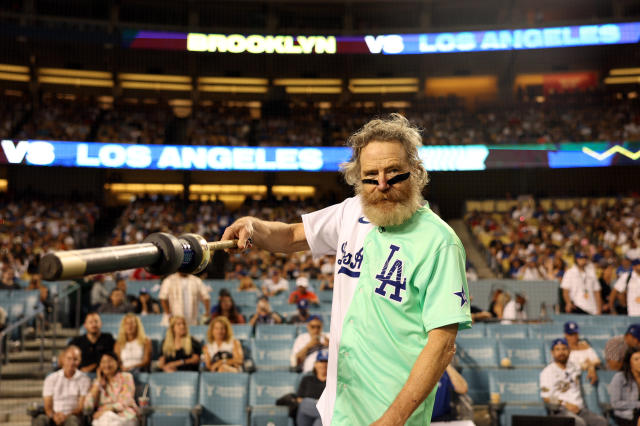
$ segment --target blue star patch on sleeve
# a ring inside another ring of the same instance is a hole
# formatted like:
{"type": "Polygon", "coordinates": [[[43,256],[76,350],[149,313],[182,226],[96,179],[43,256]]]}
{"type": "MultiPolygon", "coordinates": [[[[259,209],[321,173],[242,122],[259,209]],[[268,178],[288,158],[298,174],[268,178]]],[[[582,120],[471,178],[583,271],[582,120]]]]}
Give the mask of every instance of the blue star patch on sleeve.
{"type": "Polygon", "coordinates": [[[468,301],[467,297],[464,290],[464,288],[463,286],[459,292],[454,292],[453,294],[459,297],[460,297],[461,301],[460,307],[464,306],[468,301]]]}

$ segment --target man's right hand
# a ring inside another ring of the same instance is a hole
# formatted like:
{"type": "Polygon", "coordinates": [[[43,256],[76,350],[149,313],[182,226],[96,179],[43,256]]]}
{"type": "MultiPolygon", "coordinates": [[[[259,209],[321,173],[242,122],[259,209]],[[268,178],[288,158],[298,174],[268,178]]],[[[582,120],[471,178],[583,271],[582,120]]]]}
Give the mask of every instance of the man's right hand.
{"type": "Polygon", "coordinates": [[[55,412],[53,416],[53,420],[56,424],[57,425],[62,425],[65,421],[67,417],[68,416],[63,413],[59,412],[55,412]]]}
{"type": "Polygon", "coordinates": [[[236,250],[230,249],[226,250],[229,252],[235,252],[245,250],[251,247],[251,242],[247,241],[252,238],[254,233],[254,229],[251,217],[244,217],[237,220],[226,228],[221,239],[222,240],[229,240],[238,239],[238,247],[236,250]]]}
{"type": "Polygon", "coordinates": [[[581,409],[577,406],[568,402],[564,401],[563,400],[562,407],[563,405],[566,409],[575,414],[578,414],[580,410],[581,409]]]}
{"type": "Polygon", "coordinates": [[[574,307],[573,303],[570,302],[565,305],[565,312],[567,313],[571,313],[573,311],[574,307]]]}

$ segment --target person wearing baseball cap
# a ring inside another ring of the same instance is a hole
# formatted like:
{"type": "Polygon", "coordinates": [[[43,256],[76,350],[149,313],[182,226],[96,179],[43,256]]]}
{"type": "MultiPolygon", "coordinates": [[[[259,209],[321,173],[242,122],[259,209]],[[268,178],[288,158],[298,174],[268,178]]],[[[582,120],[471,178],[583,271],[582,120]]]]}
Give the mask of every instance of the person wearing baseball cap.
{"type": "MultiPolygon", "coordinates": [[[[616,282],[612,290],[609,301],[610,308],[614,305],[618,294],[626,295],[626,300],[627,312],[629,316],[640,316],[640,259],[635,259],[631,261],[631,271],[622,273],[616,282]]],[[[610,310],[613,314],[616,310],[610,310]]]]}
{"type": "Polygon", "coordinates": [[[290,317],[288,322],[291,324],[303,324],[309,321],[310,315],[308,308],[309,308],[309,303],[307,299],[302,299],[297,302],[298,313],[290,317]]]}
{"type": "Polygon", "coordinates": [[[592,384],[596,383],[598,379],[596,369],[601,363],[601,362],[597,354],[587,341],[581,340],[579,335],[580,329],[578,324],[574,321],[569,321],[564,324],[564,335],[566,340],[567,340],[570,352],[568,361],[581,368],[579,369],[586,371],[589,379],[592,384]]]}
{"type": "Polygon", "coordinates": [[[296,279],[296,289],[290,295],[288,301],[291,305],[301,300],[307,300],[309,303],[318,304],[319,302],[317,295],[309,289],[309,279],[305,276],[301,276],[296,279]]]}
{"type": "Polygon", "coordinates": [[[328,348],[317,351],[314,365],[313,374],[305,375],[301,380],[296,395],[298,403],[298,408],[296,416],[296,424],[299,426],[311,426],[316,424],[320,424],[320,415],[316,406],[318,400],[324,390],[326,384],[328,360],[329,359],[328,348]]]}
{"type": "Polygon", "coordinates": [[[321,316],[317,315],[311,315],[307,322],[307,332],[299,335],[294,342],[291,353],[291,366],[295,368],[299,369],[303,372],[308,372],[312,371],[315,363],[318,351],[328,348],[329,340],[329,334],[323,331],[324,322],[321,316]]]}
{"type": "Polygon", "coordinates": [[[595,268],[589,262],[586,255],[582,253],[575,253],[575,264],[566,271],[562,279],[561,284],[562,293],[565,304],[565,313],[576,313],[598,315],[602,313],[602,308],[601,287],[595,273],[595,268]]]}
{"type": "Polygon", "coordinates": [[[570,349],[566,338],[557,338],[551,342],[551,353],[554,361],[543,369],[540,375],[540,386],[541,396],[551,416],[566,416],[574,418],[576,426],[607,426],[607,419],[588,410],[584,401],[580,379],[582,369],[569,361],[570,349]]]}
{"type": "Polygon", "coordinates": [[[624,335],[615,336],[608,340],[605,346],[604,353],[605,362],[608,369],[619,371],[621,370],[625,354],[630,348],[634,349],[640,349],[640,324],[637,323],[629,325],[624,335]]]}

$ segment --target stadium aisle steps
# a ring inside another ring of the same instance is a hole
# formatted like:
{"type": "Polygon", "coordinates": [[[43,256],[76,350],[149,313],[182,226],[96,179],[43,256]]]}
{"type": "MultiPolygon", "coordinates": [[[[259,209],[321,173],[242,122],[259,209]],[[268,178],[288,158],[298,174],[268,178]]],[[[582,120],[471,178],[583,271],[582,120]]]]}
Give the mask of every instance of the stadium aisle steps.
{"type": "Polygon", "coordinates": [[[482,253],[479,251],[475,242],[468,230],[466,225],[462,219],[456,219],[448,221],[448,222],[460,239],[465,249],[467,258],[474,266],[480,279],[495,278],[497,277],[495,275],[488,266],[482,253]]]}
{"type": "MultiPolygon", "coordinates": [[[[26,408],[32,401],[41,402],[42,389],[44,378],[52,368],[52,346],[53,342],[51,330],[45,332],[44,347],[44,362],[43,369],[39,370],[40,342],[32,336],[27,336],[25,340],[24,349],[18,352],[10,352],[9,357],[10,362],[2,367],[2,377],[0,381],[0,424],[10,426],[26,426],[31,424],[30,418],[26,413],[26,408]]],[[[58,351],[66,345],[70,337],[77,336],[77,330],[58,328],[56,347],[58,351]]]]}

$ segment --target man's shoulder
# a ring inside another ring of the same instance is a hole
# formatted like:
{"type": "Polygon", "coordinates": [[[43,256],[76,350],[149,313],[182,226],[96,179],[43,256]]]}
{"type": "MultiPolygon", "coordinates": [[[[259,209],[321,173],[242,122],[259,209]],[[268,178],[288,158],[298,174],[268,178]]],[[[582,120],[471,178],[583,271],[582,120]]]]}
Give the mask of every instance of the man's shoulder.
{"type": "Polygon", "coordinates": [[[68,343],[71,345],[80,346],[88,343],[88,339],[86,334],[83,334],[72,338],[70,342],[68,343]]]}
{"type": "Polygon", "coordinates": [[[559,369],[554,362],[552,362],[543,368],[540,374],[541,376],[545,375],[546,376],[552,376],[556,375],[559,369]]]}
{"type": "Polygon", "coordinates": [[[411,230],[424,235],[429,235],[429,238],[436,241],[436,247],[442,247],[448,245],[457,245],[462,247],[459,237],[457,235],[450,225],[437,215],[429,208],[426,206],[422,206],[416,213],[414,217],[409,223],[415,223],[415,229],[411,230]]]}

